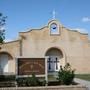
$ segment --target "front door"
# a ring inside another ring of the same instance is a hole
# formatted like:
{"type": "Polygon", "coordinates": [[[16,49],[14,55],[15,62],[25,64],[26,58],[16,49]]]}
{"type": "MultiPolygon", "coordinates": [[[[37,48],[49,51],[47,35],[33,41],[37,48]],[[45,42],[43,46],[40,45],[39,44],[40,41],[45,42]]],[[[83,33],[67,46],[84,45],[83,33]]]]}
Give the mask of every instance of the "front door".
{"type": "Polygon", "coordinates": [[[59,57],[57,56],[49,56],[48,61],[48,72],[52,72],[59,71],[60,66],[59,57]]]}

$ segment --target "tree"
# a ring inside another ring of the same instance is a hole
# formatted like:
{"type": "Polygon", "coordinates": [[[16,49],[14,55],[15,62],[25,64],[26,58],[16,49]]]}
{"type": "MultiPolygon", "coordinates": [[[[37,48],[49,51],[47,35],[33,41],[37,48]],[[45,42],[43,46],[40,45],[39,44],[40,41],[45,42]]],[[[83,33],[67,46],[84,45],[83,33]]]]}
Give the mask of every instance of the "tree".
{"type": "Polygon", "coordinates": [[[4,16],[2,15],[4,14],[0,13],[0,43],[3,43],[5,38],[5,31],[4,27],[6,23],[6,18],[8,17],[4,16]]]}

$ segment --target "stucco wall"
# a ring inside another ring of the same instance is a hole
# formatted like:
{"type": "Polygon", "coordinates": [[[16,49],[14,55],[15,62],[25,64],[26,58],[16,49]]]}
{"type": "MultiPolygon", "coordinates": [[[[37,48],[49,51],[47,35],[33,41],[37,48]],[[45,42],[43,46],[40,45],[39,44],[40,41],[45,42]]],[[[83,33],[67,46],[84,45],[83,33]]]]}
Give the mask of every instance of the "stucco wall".
{"type": "Polygon", "coordinates": [[[19,40],[16,41],[3,44],[0,45],[1,49],[0,48],[0,52],[2,52],[4,51],[9,53],[13,58],[14,59],[9,61],[10,66],[9,69],[10,71],[14,71],[15,73],[15,58],[21,57],[20,56],[20,50],[22,53],[21,52],[22,57],[29,58],[41,58],[45,57],[45,53],[46,53],[48,49],[53,47],[57,48],[61,50],[63,54],[63,57],[61,61],[59,62],[63,65],[65,65],[66,62],[69,62],[74,69],[76,69],[76,73],[90,73],[90,66],[89,68],[90,62],[90,43],[88,39],[88,35],[87,34],[83,34],[79,32],[75,31],[72,31],[64,27],[57,21],[55,21],[59,26],[60,34],[58,35],[50,35],[50,24],[53,22],[51,21],[50,21],[47,26],[44,27],[40,29],[33,29],[26,32],[20,32],[19,35],[19,40]],[[21,39],[21,43],[20,41],[21,39]]]}
{"type": "Polygon", "coordinates": [[[0,49],[1,47],[0,52],[1,53],[5,52],[7,54],[11,55],[12,58],[9,58],[8,63],[9,64],[8,67],[9,72],[13,73],[14,75],[15,73],[15,67],[16,57],[19,56],[20,50],[19,52],[20,48],[19,50],[20,47],[19,40],[18,41],[14,41],[5,43],[4,44],[0,44],[0,49]]]}
{"type": "Polygon", "coordinates": [[[23,57],[45,57],[45,54],[49,48],[54,47],[55,47],[61,50],[64,54],[65,55],[64,60],[60,61],[65,64],[65,60],[70,63],[71,63],[72,67],[76,69],[76,73],[89,73],[90,71],[90,66],[89,68],[90,62],[90,55],[89,57],[90,51],[90,45],[88,41],[88,36],[87,34],[83,34],[77,31],[73,31],[69,30],[61,25],[59,25],[60,35],[50,35],[50,30],[49,25],[45,27],[40,29],[34,29],[30,31],[26,32],[19,33],[21,34],[19,35],[24,37],[24,39],[22,39],[22,48],[23,54],[22,52],[23,57]]]}

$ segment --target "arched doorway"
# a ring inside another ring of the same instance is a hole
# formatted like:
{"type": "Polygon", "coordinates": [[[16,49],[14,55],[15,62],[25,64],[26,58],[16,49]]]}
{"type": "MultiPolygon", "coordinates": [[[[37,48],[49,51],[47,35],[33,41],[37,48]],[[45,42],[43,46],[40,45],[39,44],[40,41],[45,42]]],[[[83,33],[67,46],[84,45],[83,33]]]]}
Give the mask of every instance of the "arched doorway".
{"type": "Polygon", "coordinates": [[[53,48],[48,49],[45,55],[46,56],[48,60],[47,59],[48,63],[47,61],[48,65],[47,66],[49,67],[47,68],[49,73],[50,72],[55,72],[60,70],[61,63],[60,63],[62,58],[64,57],[63,53],[60,49],[56,48],[53,47],[53,48]]]}
{"type": "Polygon", "coordinates": [[[9,53],[5,52],[1,52],[0,55],[0,74],[8,74],[9,70],[8,71],[9,64],[9,60],[13,58],[12,57],[9,53]]]}

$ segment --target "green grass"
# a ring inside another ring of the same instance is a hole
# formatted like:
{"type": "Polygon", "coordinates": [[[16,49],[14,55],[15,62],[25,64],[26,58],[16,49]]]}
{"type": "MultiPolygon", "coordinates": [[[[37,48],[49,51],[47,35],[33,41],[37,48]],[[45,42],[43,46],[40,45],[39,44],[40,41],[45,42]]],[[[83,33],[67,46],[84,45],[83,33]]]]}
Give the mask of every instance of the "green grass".
{"type": "MultiPolygon", "coordinates": [[[[57,81],[56,77],[52,75],[48,75],[48,81],[57,81]]],[[[38,78],[40,81],[45,80],[45,77],[38,77],[38,78]]]]}
{"type": "Polygon", "coordinates": [[[51,81],[56,81],[56,78],[52,75],[48,75],[48,80],[51,81]]]}
{"type": "Polygon", "coordinates": [[[85,80],[90,81],[90,74],[77,74],[76,73],[75,78],[79,78],[85,80]]]}

